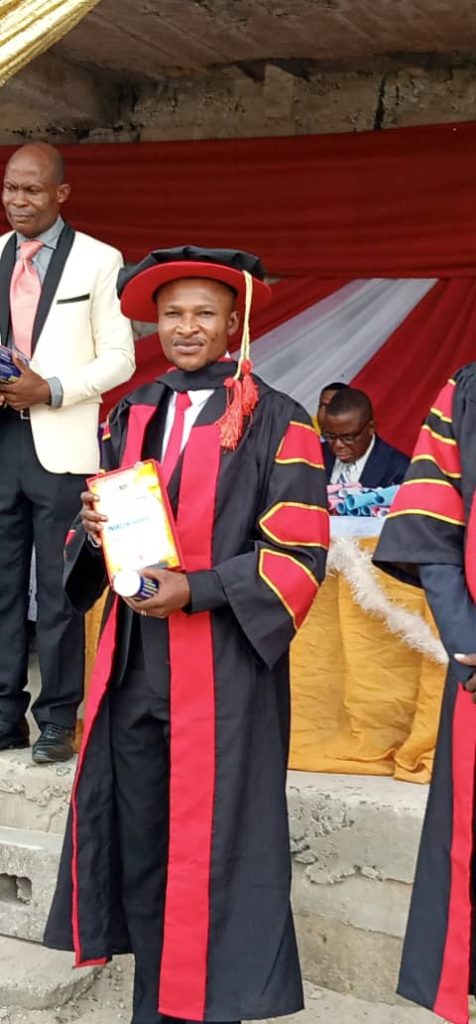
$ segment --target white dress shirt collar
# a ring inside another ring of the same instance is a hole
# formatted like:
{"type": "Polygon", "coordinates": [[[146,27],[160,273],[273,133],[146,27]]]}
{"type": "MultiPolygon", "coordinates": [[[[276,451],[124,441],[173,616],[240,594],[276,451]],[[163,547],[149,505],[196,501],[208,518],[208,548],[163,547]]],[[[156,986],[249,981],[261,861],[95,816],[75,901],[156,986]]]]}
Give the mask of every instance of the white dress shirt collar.
{"type": "MultiPolygon", "coordinates": [[[[191,405],[185,410],[184,417],[184,425],[181,443],[181,451],[182,451],[189,437],[195,422],[209,398],[214,394],[213,389],[187,391],[191,405]]],[[[176,392],[172,392],[169,399],[167,408],[162,447],[162,457],[166,450],[172,428],[175,414],[176,402],[176,392]]]]}
{"type": "MultiPolygon", "coordinates": [[[[203,408],[208,400],[214,393],[214,389],[205,389],[203,390],[191,390],[187,392],[191,403],[184,413],[184,425],[181,444],[181,452],[189,438],[191,430],[203,408]]],[[[162,446],[162,457],[166,451],[171,432],[175,414],[176,400],[176,392],[172,392],[168,402],[162,446]]],[[[230,355],[227,351],[224,358],[231,359],[230,355]]]]}
{"type": "Polygon", "coordinates": [[[375,445],[375,435],[374,435],[365,453],[353,463],[345,463],[336,457],[332,472],[330,483],[335,484],[340,482],[347,483],[354,483],[359,482],[366,464],[375,445]]]}
{"type": "MultiPolygon", "coordinates": [[[[61,216],[58,216],[54,224],[43,232],[35,236],[35,240],[41,241],[44,246],[51,249],[56,249],[58,241],[64,226],[64,221],[61,216]]],[[[17,249],[21,242],[34,240],[18,232],[16,232],[17,240],[17,249]]]]}

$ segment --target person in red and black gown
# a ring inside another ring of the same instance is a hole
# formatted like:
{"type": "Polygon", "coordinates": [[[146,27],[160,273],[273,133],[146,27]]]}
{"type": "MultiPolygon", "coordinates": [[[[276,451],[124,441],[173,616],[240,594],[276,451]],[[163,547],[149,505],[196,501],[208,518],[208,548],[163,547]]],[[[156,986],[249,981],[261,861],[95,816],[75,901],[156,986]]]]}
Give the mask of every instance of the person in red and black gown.
{"type": "MultiPolygon", "coordinates": [[[[248,349],[248,312],[270,298],[259,260],[247,253],[189,247],[157,251],[119,276],[123,312],[143,322],[158,318],[159,336],[172,370],[123,399],[111,416],[104,442],[106,471],[149,457],[161,458],[187,571],[149,570],[160,586],[156,596],[141,602],[110,597],[86,710],[83,743],[57,889],[45,935],[46,945],[76,951],[76,963],[103,962],[116,953],[133,952],[135,959],[133,1024],[155,1024],[166,1020],[233,1021],[290,1014],[302,1008],[302,988],[289,898],[290,860],[285,791],[289,730],[289,645],[313,601],[324,573],[328,533],[326,486],[320,444],[307,413],[291,398],[272,389],[251,373],[248,349]],[[227,358],[228,338],[241,328],[243,335],[240,363],[227,358]]],[[[67,550],[66,589],[74,606],[85,611],[102,594],[107,581],[99,543],[101,519],[88,492],[67,550]]]]}
{"type": "Polygon", "coordinates": [[[476,992],[475,874],[474,813],[476,750],[476,709],[469,691],[475,691],[474,668],[459,657],[474,652],[476,629],[476,514],[474,498],[476,486],[476,363],[461,369],[440,392],[421,430],[409,471],[387,518],[375,557],[376,565],[391,574],[424,589],[449,658],[449,667],[444,696],[434,770],[421,843],[398,988],[399,994],[430,1009],[453,1024],[463,1024],[468,1018],[468,995],[476,992]]]}

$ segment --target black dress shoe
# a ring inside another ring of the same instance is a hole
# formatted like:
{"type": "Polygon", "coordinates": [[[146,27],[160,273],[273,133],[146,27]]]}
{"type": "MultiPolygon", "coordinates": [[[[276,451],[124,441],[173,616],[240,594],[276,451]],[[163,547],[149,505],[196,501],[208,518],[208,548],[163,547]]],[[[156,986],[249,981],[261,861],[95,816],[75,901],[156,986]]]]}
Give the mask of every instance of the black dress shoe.
{"type": "Polygon", "coordinates": [[[26,720],[22,719],[17,723],[10,723],[0,719],[0,751],[12,749],[22,749],[29,746],[29,728],[26,720]]]}
{"type": "Polygon", "coordinates": [[[58,762],[69,760],[74,754],[73,742],[75,733],[74,729],[65,727],[52,723],[48,723],[42,727],[41,734],[32,747],[32,758],[34,762],[40,764],[58,762]]]}

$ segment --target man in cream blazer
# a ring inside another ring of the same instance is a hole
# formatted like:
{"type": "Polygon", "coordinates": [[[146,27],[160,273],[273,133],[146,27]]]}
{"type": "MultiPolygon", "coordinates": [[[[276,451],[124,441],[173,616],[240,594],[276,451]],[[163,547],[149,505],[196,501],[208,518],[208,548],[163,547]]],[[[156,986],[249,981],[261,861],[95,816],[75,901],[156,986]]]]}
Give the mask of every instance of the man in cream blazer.
{"type": "Polygon", "coordinates": [[[5,212],[13,230],[0,238],[0,343],[12,349],[20,376],[17,381],[0,385],[0,750],[28,745],[27,708],[27,609],[29,568],[33,543],[36,551],[38,599],[38,648],[42,686],[32,710],[41,733],[32,750],[36,762],[64,760],[71,756],[77,708],[81,699],[84,665],[84,626],[82,618],[72,611],[62,590],[63,548],[67,530],[78,509],[86,477],[99,468],[98,421],[102,393],[130,378],[135,366],[131,324],[121,315],[115,284],[122,261],[119,251],[68,226],[59,213],[70,192],[59,151],[43,143],[25,145],[14,153],[5,170],[2,198],[5,212]],[[24,336],[32,301],[34,305],[26,354],[24,336]],[[21,351],[29,357],[28,366],[16,354],[21,351]]]}

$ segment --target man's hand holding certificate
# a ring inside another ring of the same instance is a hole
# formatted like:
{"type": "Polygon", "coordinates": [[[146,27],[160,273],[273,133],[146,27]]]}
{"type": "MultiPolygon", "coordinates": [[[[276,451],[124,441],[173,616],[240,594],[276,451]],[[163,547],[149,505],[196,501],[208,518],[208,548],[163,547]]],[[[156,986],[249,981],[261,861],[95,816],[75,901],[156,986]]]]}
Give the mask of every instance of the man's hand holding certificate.
{"type": "Polygon", "coordinates": [[[25,356],[0,345],[0,405],[6,404],[18,412],[38,404],[48,404],[52,398],[48,382],[30,368],[28,360],[25,356]]]}
{"type": "Polygon", "coordinates": [[[177,571],[183,568],[179,544],[172,513],[158,463],[149,459],[130,468],[100,475],[88,481],[90,490],[82,495],[82,521],[86,532],[94,543],[102,546],[111,586],[132,572],[157,582],[158,588],[153,597],[145,598],[123,597],[133,610],[162,619],[187,604],[190,598],[189,584],[185,575],[177,571]]]}
{"type": "Polygon", "coordinates": [[[164,619],[174,612],[183,608],[190,603],[190,589],[187,577],[184,572],[179,572],[150,568],[142,572],[143,576],[157,581],[158,587],[156,594],[152,597],[145,600],[137,600],[133,598],[122,598],[134,611],[147,616],[164,619]]]}

